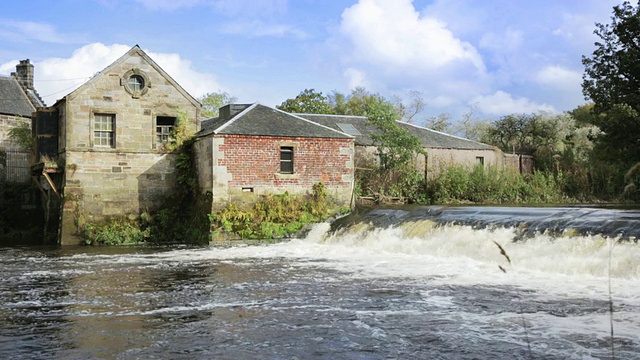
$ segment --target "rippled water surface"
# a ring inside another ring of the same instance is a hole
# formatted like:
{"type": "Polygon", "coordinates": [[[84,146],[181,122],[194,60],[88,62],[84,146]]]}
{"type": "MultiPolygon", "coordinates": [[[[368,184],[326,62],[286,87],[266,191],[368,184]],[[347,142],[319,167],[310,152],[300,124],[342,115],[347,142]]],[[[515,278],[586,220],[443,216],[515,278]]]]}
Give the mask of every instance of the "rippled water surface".
{"type": "Polygon", "coordinates": [[[0,248],[0,358],[75,359],[100,358],[133,359],[585,359],[612,359],[609,304],[609,284],[613,301],[614,355],[616,359],[640,359],[640,246],[632,241],[619,242],[596,234],[554,238],[542,233],[514,242],[518,228],[484,228],[468,225],[434,225],[433,221],[414,218],[385,227],[358,220],[330,236],[328,224],[317,225],[307,237],[271,245],[192,248],[0,248]],[[502,246],[511,263],[501,254],[496,242],[502,246]]]}

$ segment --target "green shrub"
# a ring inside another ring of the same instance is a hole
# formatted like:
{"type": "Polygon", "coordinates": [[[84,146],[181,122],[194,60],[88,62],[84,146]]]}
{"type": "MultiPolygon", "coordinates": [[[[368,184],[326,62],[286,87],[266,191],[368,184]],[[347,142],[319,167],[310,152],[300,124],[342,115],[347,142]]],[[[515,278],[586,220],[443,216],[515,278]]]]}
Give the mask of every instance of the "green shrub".
{"type": "MultiPolygon", "coordinates": [[[[331,206],[325,186],[320,182],[313,186],[311,196],[290,195],[287,191],[283,194],[264,196],[262,200],[256,203],[251,208],[241,208],[237,204],[231,203],[217,213],[209,215],[210,222],[214,233],[233,233],[244,239],[264,239],[281,238],[299,231],[306,225],[323,220],[332,215],[331,206]]],[[[345,208],[334,209],[336,214],[345,212],[345,208]]],[[[347,212],[351,210],[346,208],[347,212]]]]}

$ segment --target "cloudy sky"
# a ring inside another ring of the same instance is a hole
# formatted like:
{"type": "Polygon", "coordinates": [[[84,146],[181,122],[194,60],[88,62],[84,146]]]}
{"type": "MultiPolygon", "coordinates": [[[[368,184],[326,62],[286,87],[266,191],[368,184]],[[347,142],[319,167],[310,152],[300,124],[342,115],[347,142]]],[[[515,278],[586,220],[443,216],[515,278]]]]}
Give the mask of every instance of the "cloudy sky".
{"type": "Polygon", "coordinates": [[[421,119],[447,112],[455,119],[470,110],[479,118],[496,119],[505,114],[549,111],[559,113],[585,103],[581,90],[582,57],[594,51],[594,23],[609,23],[613,7],[622,0],[229,0],[59,0],[1,1],[0,5],[0,75],[10,75],[19,60],[29,58],[36,68],[36,88],[50,106],[137,44],[196,98],[207,92],[225,91],[237,97],[240,102],[259,102],[272,107],[310,87],[326,94],[336,91],[346,93],[359,85],[388,97],[408,98],[409,91],[420,91],[427,104],[421,119]]]}

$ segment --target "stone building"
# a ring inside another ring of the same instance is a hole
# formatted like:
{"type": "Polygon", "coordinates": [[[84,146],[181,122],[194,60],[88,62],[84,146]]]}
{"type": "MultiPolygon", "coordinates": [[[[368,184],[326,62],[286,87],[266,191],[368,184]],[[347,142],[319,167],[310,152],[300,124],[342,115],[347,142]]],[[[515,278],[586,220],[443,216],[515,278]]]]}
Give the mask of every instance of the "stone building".
{"type": "MultiPolygon", "coordinates": [[[[507,161],[502,151],[493,146],[414,125],[398,121],[397,124],[420,139],[427,156],[417,156],[415,160],[418,171],[423,172],[428,176],[435,174],[443,166],[454,164],[459,164],[471,166],[481,165],[485,167],[494,166],[502,169],[511,165],[511,161],[507,161]]],[[[379,131],[375,126],[368,124],[368,118],[360,116],[307,114],[296,114],[299,116],[322,125],[347,133],[355,137],[356,161],[362,167],[377,161],[377,147],[371,136],[379,131]]]]}
{"type": "Polygon", "coordinates": [[[12,73],[10,77],[0,75],[0,182],[17,183],[30,182],[30,174],[29,170],[31,155],[28,151],[9,139],[9,131],[16,127],[26,125],[31,127],[32,115],[36,108],[46,106],[34,87],[34,67],[28,59],[20,61],[16,68],[16,72],[12,73]]]}
{"type": "Polygon", "coordinates": [[[173,129],[180,124],[188,132],[194,133],[199,129],[201,104],[186,91],[143,51],[136,45],[120,58],[75,90],[58,101],[52,107],[38,110],[35,128],[39,138],[37,144],[38,152],[42,153],[45,148],[56,164],[40,163],[36,173],[51,174],[53,191],[64,196],[60,234],[62,244],[77,244],[80,240],[76,235],[77,224],[85,221],[98,222],[116,216],[137,217],[142,211],[154,211],[177,187],[175,171],[177,155],[166,150],[168,139],[173,129]],[[40,129],[55,133],[53,137],[43,136],[40,129]]]}
{"type": "Polygon", "coordinates": [[[260,195],[288,192],[292,194],[308,194],[315,183],[322,182],[332,197],[339,205],[350,206],[353,194],[354,178],[354,138],[343,132],[312,122],[301,117],[259,104],[232,104],[221,108],[219,117],[205,121],[195,144],[198,163],[199,183],[203,192],[211,192],[213,199],[212,205],[214,209],[231,201],[239,203],[255,201],[260,195]]]}

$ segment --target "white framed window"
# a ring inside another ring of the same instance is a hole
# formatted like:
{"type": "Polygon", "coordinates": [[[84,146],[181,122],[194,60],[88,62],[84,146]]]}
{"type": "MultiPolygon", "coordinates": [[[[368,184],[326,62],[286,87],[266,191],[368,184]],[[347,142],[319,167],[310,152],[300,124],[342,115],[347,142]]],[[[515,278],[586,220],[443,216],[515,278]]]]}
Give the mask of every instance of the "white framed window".
{"type": "Polygon", "coordinates": [[[94,146],[99,147],[114,147],[115,143],[115,114],[95,114],[94,117],[93,129],[94,137],[94,146]]]}

